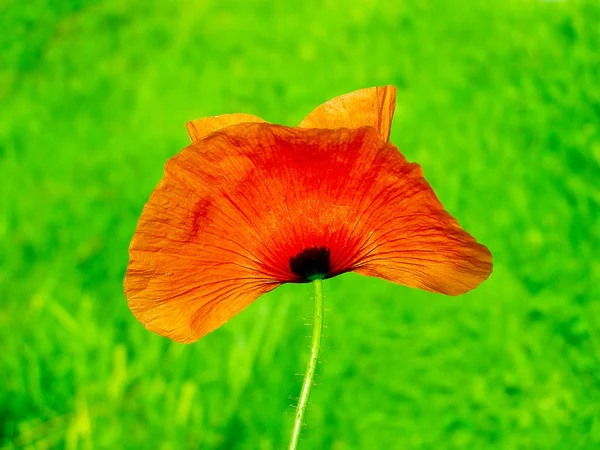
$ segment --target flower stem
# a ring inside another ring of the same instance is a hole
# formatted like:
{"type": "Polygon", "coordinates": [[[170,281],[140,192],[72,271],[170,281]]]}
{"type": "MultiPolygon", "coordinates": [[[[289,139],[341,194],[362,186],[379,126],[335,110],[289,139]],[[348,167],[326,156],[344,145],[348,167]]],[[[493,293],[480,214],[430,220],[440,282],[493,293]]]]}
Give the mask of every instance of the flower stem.
{"type": "Polygon", "coordinates": [[[312,281],[314,289],[314,315],[313,332],[310,356],[307,366],[297,407],[289,448],[289,450],[296,450],[301,431],[303,418],[314,377],[320,348],[323,323],[323,314],[324,308],[322,283],[322,279],[316,279],[312,281]]]}

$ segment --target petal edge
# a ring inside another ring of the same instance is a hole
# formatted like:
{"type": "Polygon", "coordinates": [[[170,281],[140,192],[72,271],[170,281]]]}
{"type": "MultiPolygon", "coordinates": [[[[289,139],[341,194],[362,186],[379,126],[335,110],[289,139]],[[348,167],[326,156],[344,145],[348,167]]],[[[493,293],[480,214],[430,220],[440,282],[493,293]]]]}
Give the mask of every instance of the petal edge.
{"type": "Polygon", "coordinates": [[[370,126],[378,130],[380,137],[385,141],[389,140],[391,125],[395,108],[396,96],[396,87],[387,85],[383,86],[361,89],[332,99],[320,105],[310,113],[306,117],[298,126],[302,128],[359,128],[365,126],[370,126]]]}
{"type": "Polygon", "coordinates": [[[226,114],[202,118],[185,123],[191,142],[193,142],[203,138],[214,132],[230,126],[242,123],[264,123],[266,121],[257,116],[241,113],[236,113],[232,114],[226,114]]]}

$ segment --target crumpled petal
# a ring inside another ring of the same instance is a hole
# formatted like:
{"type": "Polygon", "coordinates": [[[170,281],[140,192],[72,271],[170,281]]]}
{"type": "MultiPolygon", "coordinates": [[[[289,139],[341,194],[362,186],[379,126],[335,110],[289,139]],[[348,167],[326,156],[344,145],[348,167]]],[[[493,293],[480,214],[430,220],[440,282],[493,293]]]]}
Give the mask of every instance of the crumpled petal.
{"type": "Polygon", "coordinates": [[[302,128],[358,128],[369,125],[379,131],[380,138],[388,142],[393,115],[395,110],[396,90],[395,86],[382,86],[358,90],[335,98],[317,107],[298,125],[302,128]]]}
{"type": "Polygon", "coordinates": [[[360,260],[353,265],[353,271],[364,275],[378,277],[410,287],[448,295],[459,295],[474,289],[492,273],[492,256],[488,249],[461,228],[455,218],[445,211],[431,187],[423,177],[422,170],[418,164],[408,163],[392,144],[387,144],[370,170],[377,175],[371,181],[373,185],[369,208],[361,218],[361,235],[369,237],[363,242],[360,260]]]}
{"type": "Polygon", "coordinates": [[[491,273],[491,257],[486,248],[474,241],[442,207],[416,164],[409,164],[396,148],[382,139],[374,127],[330,130],[291,128],[264,123],[245,123],[227,127],[193,143],[166,163],[164,176],[144,209],[130,248],[130,261],[125,280],[125,290],[131,310],[148,329],[181,342],[191,342],[220,326],[262,294],[285,282],[306,282],[292,267],[292,260],[307,249],[326,248],[329,259],[327,278],[349,271],[380,277],[409,286],[450,294],[463,293],[476,286],[491,273]]]}

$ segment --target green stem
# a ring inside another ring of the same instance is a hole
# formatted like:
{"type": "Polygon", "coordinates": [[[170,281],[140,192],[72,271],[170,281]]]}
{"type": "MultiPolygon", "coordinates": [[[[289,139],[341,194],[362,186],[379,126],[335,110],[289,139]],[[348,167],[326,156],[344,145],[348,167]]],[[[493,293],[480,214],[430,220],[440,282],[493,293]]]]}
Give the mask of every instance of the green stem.
{"type": "Polygon", "coordinates": [[[312,281],[314,289],[314,315],[313,332],[310,357],[307,366],[306,373],[305,373],[293,427],[289,450],[296,450],[301,431],[303,418],[314,377],[321,341],[323,322],[323,292],[321,279],[316,279],[312,281]]]}

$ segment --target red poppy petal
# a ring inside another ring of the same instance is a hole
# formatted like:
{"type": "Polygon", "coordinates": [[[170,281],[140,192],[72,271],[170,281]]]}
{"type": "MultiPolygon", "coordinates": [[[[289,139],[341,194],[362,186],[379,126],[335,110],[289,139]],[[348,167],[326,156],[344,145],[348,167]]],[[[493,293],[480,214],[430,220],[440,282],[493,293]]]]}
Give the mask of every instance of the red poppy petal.
{"type": "Polygon", "coordinates": [[[374,176],[370,177],[369,207],[361,217],[360,233],[366,238],[361,247],[360,260],[353,266],[353,271],[364,275],[378,277],[407,286],[450,295],[462,294],[476,287],[492,273],[492,255],[486,247],[476,242],[474,238],[461,228],[456,220],[444,210],[433,190],[423,177],[422,170],[418,164],[408,163],[395,146],[388,143],[379,153],[368,169],[374,176]]]}
{"type": "Polygon", "coordinates": [[[124,286],[129,306],[134,314],[148,329],[182,343],[192,342],[223,324],[259,297],[277,286],[259,275],[251,267],[250,257],[237,245],[225,236],[214,236],[214,231],[203,229],[204,214],[210,203],[207,192],[201,194],[193,190],[176,178],[177,168],[171,165],[172,173],[167,173],[152,195],[145,207],[130,246],[130,261],[125,277],[124,286]]]}
{"type": "Polygon", "coordinates": [[[466,291],[486,278],[490,271],[489,252],[477,243],[445,212],[416,165],[407,163],[395,147],[382,141],[374,128],[328,130],[291,128],[263,123],[230,126],[192,144],[166,163],[164,176],[144,209],[130,248],[131,258],[124,283],[130,309],[149,329],[182,342],[193,341],[218,327],[262,294],[285,282],[305,282],[314,274],[329,277],[352,270],[382,277],[411,286],[452,294],[466,291]]]}
{"type": "Polygon", "coordinates": [[[240,113],[233,114],[226,114],[215,116],[197,119],[189,122],[185,125],[191,140],[191,142],[201,139],[214,132],[229,126],[244,123],[264,123],[264,120],[256,116],[240,113]]]}
{"type": "Polygon", "coordinates": [[[371,126],[378,130],[382,139],[386,141],[389,140],[390,130],[395,107],[396,91],[395,86],[383,86],[358,90],[335,98],[315,108],[298,126],[304,128],[359,128],[365,126],[371,126]]]}

